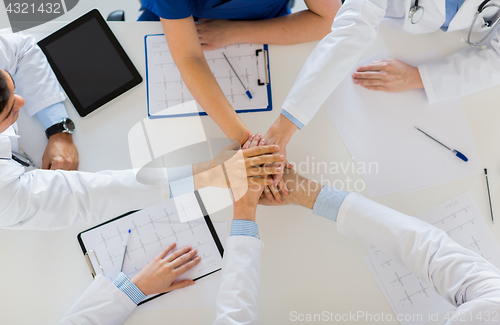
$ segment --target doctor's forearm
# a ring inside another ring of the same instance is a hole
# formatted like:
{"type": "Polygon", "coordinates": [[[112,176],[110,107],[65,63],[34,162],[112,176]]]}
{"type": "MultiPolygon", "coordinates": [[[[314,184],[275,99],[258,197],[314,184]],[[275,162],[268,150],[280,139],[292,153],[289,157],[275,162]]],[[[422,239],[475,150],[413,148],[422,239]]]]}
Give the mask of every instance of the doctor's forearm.
{"type": "Polygon", "coordinates": [[[335,15],[340,5],[340,1],[332,1],[336,3],[329,5],[330,8],[322,9],[323,15],[318,14],[310,10],[305,10],[285,16],[265,20],[253,21],[240,21],[234,22],[234,43],[241,43],[267,44],[288,45],[297,44],[321,39],[329,33],[335,15]]]}

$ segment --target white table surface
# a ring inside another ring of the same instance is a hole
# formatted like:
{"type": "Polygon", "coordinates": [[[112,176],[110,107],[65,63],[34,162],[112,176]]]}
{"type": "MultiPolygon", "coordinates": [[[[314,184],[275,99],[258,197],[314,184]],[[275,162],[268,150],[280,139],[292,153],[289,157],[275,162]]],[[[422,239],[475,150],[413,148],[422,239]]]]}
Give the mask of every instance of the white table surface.
{"type": "MultiPolygon", "coordinates": [[[[280,324],[297,323],[290,320],[290,312],[310,314],[326,311],[341,315],[363,311],[373,314],[393,312],[361,258],[367,255],[360,240],[339,235],[333,222],[313,215],[311,211],[298,207],[259,207],[257,214],[261,237],[265,244],[262,261],[259,308],[261,324],[280,324]]],[[[67,230],[49,232],[0,230],[0,324],[55,324],[93,281],[76,239],[76,234],[92,225],[78,223],[67,230]]],[[[145,82],[108,105],[92,116],[81,119],[68,101],[66,106],[77,127],[74,139],[80,152],[80,170],[87,171],[131,168],[126,135],[130,127],[147,116],[145,82]]],[[[498,86],[461,99],[473,135],[483,164],[489,169],[490,185],[494,211],[500,211],[500,202],[497,198],[500,193],[500,152],[497,148],[500,137],[498,94],[500,90],[498,86]]],[[[264,133],[280,113],[280,107],[307,57],[317,42],[292,46],[270,46],[270,59],[273,101],[274,109],[270,112],[241,114],[242,119],[252,131],[264,133]]],[[[475,176],[405,195],[401,193],[378,198],[377,202],[411,215],[415,215],[468,190],[472,193],[496,238],[500,242],[500,227],[491,225],[484,175],[475,176]]],[[[308,160],[355,164],[325,110],[321,109],[309,125],[295,135],[288,147],[288,159],[296,163],[308,160]]],[[[442,57],[464,46],[459,40],[465,33],[438,33],[413,36],[382,26],[376,42],[364,54],[364,58],[384,49],[393,57],[400,57],[437,48],[442,57]]],[[[195,310],[182,309],[166,311],[135,311],[124,324],[211,324],[215,316],[215,308],[204,308],[195,310]]],[[[111,23],[111,27],[141,74],[145,77],[144,35],[163,32],[158,23],[111,23]]],[[[21,139],[20,146],[40,163],[46,140],[42,127],[35,118],[29,119],[23,111],[19,119],[21,139]]],[[[363,180],[360,175],[349,170],[348,174],[322,175],[329,181],[363,180]]],[[[38,38],[60,27],[62,23],[47,23],[32,33],[38,38]]],[[[222,131],[207,117],[203,117],[209,136],[222,136],[222,131]]],[[[212,216],[213,221],[231,221],[233,212],[228,208],[212,216]]],[[[321,175],[311,174],[306,176],[318,179],[321,175]]]]}

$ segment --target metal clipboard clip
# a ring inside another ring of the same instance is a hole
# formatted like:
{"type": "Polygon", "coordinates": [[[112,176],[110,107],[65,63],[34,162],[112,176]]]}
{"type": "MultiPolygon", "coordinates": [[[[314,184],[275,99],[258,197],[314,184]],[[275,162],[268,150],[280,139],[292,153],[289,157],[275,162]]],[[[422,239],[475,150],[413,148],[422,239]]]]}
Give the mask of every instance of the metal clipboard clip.
{"type": "Polygon", "coordinates": [[[256,52],[257,75],[258,79],[258,85],[260,86],[264,86],[269,84],[269,80],[268,61],[268,51],[263,49],[257,49],[256,52]],[[261,51],[262,53],[261,57],[263,58],[263,62],[265,78],[265,82],[262,82],[260,77],[259,60],[259,54],[261,51]]]}
{"type": "Polygon", "coordinates": [[[91,250],[85,253],[85,258],[89,267],[93,277],[95,278],[96,274],[95,270],[92,263],[89,253],[92,252],[102,272],[103,276],[105,276],[104,270],[100,263],[96,254],[94,250],[91,250]]]}

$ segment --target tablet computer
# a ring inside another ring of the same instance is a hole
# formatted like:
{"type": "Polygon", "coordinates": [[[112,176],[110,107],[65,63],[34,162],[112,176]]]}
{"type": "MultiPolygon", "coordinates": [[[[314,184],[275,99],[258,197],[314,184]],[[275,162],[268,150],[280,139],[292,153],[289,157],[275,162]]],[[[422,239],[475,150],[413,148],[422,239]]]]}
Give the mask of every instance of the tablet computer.
{"type": "Polygon", "coordinates": [[[46,56],[53,70],[64,90],[78,112],[80,116],[84,117],[142,82],[142,78],[122,47],[97,9],[94,9],[37,43],[46,56]]]}

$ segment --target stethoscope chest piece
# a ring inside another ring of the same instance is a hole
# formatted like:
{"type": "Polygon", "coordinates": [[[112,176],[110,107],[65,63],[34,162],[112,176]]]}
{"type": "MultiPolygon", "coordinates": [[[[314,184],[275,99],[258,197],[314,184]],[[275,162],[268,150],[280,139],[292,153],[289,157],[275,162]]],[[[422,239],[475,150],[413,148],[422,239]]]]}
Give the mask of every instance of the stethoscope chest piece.
{"type": "Polygon", "coordinates": [[[411,7],[409,13],[408,18],[409,16],[410,21],[412,24],[416,24],[420,21],[424,14],[424,9],[423,7],[418,5],[418,0],[416,0],[414,6],[411,7]]]}

